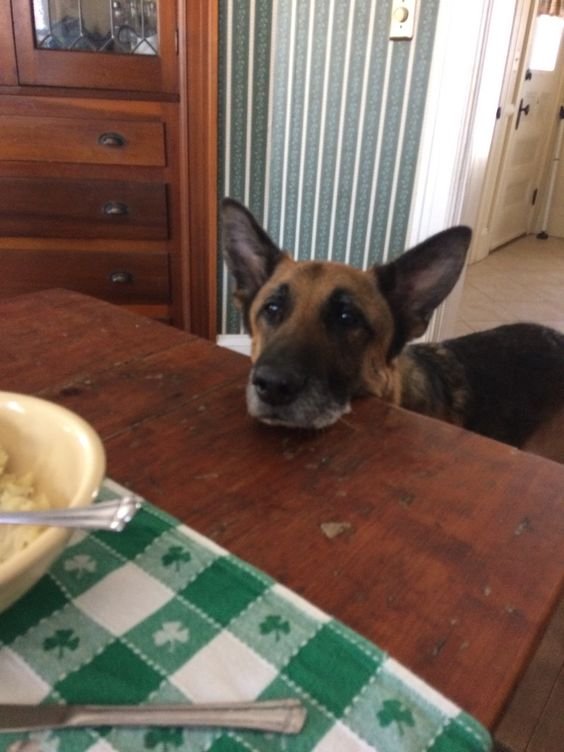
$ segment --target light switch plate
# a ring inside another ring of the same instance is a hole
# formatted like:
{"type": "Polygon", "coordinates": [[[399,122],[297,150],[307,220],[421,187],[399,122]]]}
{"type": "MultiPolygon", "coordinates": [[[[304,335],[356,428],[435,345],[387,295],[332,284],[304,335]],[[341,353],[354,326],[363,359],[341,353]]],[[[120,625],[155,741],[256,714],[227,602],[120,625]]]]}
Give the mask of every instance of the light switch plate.
{"type": "Polygon", "coordinates": [[[416,0],[393,0],[392,6],[390,30],[390,39],[397,40],[413,39],[416,0]]]}

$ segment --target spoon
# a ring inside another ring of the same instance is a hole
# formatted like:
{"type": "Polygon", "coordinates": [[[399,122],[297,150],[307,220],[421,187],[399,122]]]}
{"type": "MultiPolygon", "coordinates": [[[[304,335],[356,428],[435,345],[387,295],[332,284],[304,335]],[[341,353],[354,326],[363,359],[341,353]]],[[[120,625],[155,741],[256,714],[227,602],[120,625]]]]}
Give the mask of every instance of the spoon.
{"type": "Polygon", "coordinates": [[[37,510],[6,511],[0,509],[0,524],[33,525],[41,525],[90,530],[108,530],[117,532],[121,531],[137,512],[141,505],[141,499],[134,495],[119,498],[82,507],[60,508],[37,510]]]}

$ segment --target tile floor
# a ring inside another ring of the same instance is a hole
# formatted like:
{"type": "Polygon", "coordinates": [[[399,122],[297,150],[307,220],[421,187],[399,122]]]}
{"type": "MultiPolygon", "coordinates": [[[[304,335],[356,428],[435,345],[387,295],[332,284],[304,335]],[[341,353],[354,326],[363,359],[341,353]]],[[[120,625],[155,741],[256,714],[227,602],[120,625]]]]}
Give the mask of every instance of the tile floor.
{"type": "Polygon", "coordinates": [[[491,253],[485,260],[471,265],[467,270],[458,316],[455,335],[459,335],[517,321],[532,321],[550,326],[564,332],[564,239],[550,238],[545,240],[537,239],[535,235],[527,235],[491,253]]]}

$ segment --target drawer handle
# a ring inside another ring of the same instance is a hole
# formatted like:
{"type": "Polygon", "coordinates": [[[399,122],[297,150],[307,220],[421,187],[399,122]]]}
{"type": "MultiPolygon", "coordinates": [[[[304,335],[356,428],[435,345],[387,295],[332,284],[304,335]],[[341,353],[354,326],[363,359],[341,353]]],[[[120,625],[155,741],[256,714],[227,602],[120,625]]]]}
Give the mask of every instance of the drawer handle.
{"type": "Polygon", "coordinates": [[[125,146],[127,142],[124,136],[118,133],[114,132],[106,132],[99,135],[98,142],[100,145],[112,148],[121,148],[125,146]]]}
{"type": "Polygon", "coordinates": [[[121,202],[111,201],[106,203],[103,207],[103,213],[108,216],[122,216],[127,215],[129,210],[127,204],[121,202]]]}
{"type": "Polygon", "coordinates": [[[131,284],[134,278],[132,273],[128,271],[122,270],[117,271],[110,272],[109,278],[112,284],[131,284]]]}

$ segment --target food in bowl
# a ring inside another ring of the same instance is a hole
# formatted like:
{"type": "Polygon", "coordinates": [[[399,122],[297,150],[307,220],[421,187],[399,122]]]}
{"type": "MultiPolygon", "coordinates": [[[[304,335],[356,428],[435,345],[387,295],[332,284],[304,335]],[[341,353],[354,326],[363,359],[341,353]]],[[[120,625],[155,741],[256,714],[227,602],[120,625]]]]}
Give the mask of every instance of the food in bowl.
{"type": "MultiPolygon", "coordinates": [[[[74,412],[48,400],[12,392],[0,392],[0,446],[7,452],[9,459],[8,472],[19,478],[31,473],[35,492],[44,494],[53,508],[80,507],[90,504],[96,496],[105,475],[105,451],[99,436],[90,424],[74,412]]],[[[65,528],[46,526],[41,533],[0,563],[0,613],[29,591],[63,550],[72,531],[65,528]]]]}
{"type": "MultiPolygon", "coordinates": [[[[0,446],[0,510],[7,511],[37,510],[46,509],[51,506],[46,495],[36,490],[31,472],[18,476],[7,471],[9,460],[8,454],[4,448],[0,446]]],[[[39,535],[43,528],[36,525],[0,525],[0,563],[6,560],[20,550],[24,549],[33,540],[39,535]]]]}

